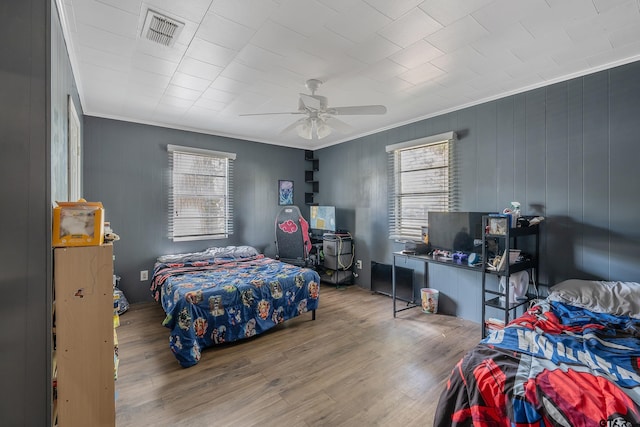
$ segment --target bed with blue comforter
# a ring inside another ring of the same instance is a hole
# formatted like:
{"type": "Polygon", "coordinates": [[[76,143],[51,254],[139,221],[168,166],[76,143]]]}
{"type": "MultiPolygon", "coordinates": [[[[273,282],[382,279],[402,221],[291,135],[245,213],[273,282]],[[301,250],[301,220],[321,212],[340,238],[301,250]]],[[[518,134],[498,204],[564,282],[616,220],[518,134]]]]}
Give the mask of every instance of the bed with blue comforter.
{"type": "Polygon", "coordinates": [[[163,325],[170,329],[170,348],[182,367],[189,367],[198,363],[203,349],[218,344],[235,341],[260,334],[287,320],[311,311],[313,320],[318,306],[320,277],[316,271],[291,265],[266,257],[250,247],[227,247],[223,248],[210,248],[205,251],[191,254],[167,255],[159,258],[155,265],[151,283],[151,290],[155,299],[161,303],[166,315],[163,325]]]}
{"type": "Polygon", "coordinates": [[[460,360],[453,370],[439,401],[433,426],[452,427],[472,426],[479,427],[502,426],[640,426],[640,284],[633,282],[612,282],[571,280],[558,285],[545,300],[541,301],[501,330],[494,330],[460,360]]]}

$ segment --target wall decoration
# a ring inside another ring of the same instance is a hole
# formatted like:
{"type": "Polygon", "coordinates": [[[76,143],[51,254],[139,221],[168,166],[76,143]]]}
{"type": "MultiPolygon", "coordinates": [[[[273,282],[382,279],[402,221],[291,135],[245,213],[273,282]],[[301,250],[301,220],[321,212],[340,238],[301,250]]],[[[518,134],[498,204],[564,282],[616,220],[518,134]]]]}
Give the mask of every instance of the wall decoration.
{"type": "Polygon", "coordinates": [[[82,184],[82,151],[80,121],[72,96],[68,94],[68,201],[76,201],[81,198],[82,184]]]}
{"type": "Polygon", "coordinates": [[[294,186],[293,181],[287,180],[279,180],[278,185],[279,205],[293,205],[294,195],[294,186]]]}

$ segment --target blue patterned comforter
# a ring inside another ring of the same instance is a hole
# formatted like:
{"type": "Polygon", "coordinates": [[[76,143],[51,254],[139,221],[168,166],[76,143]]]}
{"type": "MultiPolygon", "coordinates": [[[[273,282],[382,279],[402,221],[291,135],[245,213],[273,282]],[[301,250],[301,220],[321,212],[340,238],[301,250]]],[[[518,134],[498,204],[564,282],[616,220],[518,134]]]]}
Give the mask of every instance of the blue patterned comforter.
{"type": "Polygon", "coordinates": [[[287,320],[318,307],[320,278],[316,271],[291,265],[261,255],[180,262],[156,262],[150,288],[156,300],[160,302],[167,315],[163,324],[171,330],[170,347],[182,367],[193,366],[199,361],[202,349],[217,344],[234,341],[259,334],[287,320]]]}

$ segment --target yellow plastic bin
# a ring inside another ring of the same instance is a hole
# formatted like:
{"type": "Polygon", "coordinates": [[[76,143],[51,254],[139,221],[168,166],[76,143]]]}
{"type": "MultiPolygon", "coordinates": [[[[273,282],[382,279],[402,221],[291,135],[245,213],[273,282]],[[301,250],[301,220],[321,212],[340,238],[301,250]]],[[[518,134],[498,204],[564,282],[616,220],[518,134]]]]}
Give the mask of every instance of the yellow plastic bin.
{"type": "Polygon", "coordinates": [[[421,299],[422,311],[425,313],[433,314],[437,313],[438,305],[439,291],[435,289],[431,288],[421,288],[421,299]]]}

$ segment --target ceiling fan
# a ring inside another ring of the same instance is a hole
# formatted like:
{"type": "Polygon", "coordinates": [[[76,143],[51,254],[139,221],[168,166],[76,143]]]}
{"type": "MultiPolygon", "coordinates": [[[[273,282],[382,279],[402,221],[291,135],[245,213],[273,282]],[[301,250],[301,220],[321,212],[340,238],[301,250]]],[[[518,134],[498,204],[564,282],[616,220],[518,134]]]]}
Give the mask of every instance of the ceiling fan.
{"type": "Polygon", "coordinates": [[[356,115],[378,115],[385,114],[387,110],[385,106],[381,105],[368,105],[336,107],[329,107],[326,96],[316,95],[316,91],[323,82],[317,79],[310,79],[306,81],[306,87],[312,94],[299,93],[298,110],[290,112],[257,113],[249,114],[241,114],[241,116],[269,115],[284,114],[293,114],[306,115],[306,117],[300,119],[283,129],[281,133],[288,132],[295,129],[300,137],[307,139],[312,139],[315,135],[319,140],[329,135],[333,129],[343,133],[351,131],[351,126],[333,116],[356,115]]]}

